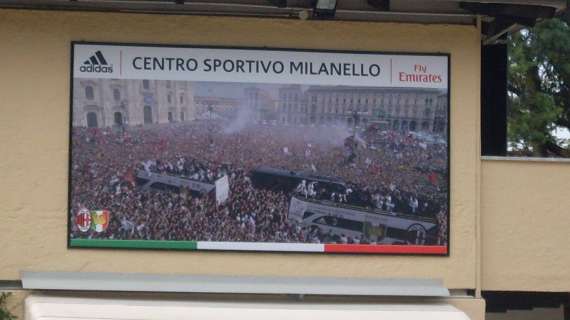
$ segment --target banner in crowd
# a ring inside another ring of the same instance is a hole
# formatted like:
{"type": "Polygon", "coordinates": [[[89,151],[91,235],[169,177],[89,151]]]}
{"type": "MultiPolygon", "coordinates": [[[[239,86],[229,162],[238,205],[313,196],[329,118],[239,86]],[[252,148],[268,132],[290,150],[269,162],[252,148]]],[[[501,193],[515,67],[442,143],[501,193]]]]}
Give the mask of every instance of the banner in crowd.
{"type": "Polygon", "coordinates": [[[222,204],[228,199],[230,190],[229,189],[229,180],[227,175],[224,175],[215,182],[216,201],[218,205],[222,204]]]}
{"type": "Polygon", "coordinates": [[[445,54],[350,52],[282,49],[118,44],[77,42],[72,44],[71,154],[70,158],[69,247],[86,247],[358,253],[382,253],[447,255],[449,241],[449,56],[445,54]]]}

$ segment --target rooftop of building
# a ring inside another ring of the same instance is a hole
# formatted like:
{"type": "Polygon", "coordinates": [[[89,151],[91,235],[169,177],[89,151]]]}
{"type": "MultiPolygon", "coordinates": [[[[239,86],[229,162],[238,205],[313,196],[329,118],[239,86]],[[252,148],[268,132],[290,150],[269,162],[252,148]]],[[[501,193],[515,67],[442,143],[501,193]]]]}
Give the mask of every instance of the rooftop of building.
{"type": "Polygon", "coordinates": [[[539,21],[559,15],[570,22],[570,11],[566,0],[486,0],[482,1],[470,0],[318,0],[204,0],[199,1],[179,0],[0,0],[0,8],[95,11],[120,12],[160,13],[186,15],[236,16],[294,19],[307,19],[355,21],[426,23],[476,25],[480,22],[484,43],[494,43],[501,40],[507,34],[532,25],[539,21]]]}

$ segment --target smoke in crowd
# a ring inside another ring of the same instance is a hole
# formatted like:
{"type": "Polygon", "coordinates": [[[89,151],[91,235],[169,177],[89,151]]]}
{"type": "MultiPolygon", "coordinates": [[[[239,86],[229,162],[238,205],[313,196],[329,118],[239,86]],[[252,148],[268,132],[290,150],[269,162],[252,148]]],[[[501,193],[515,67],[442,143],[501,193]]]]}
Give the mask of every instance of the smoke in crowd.
{"type": "Polygon", "coordinates": [[[293,199],[335,208],[349,208],[370,214],[396,217],[433,225],[433,230],[424,230],[421,240],[433,244],[446,244],[448,203],[447,166],[447,145],[433,142],[437,140],[433,134],[415,135],[405,130],[394,130],[385,127],[372,130],[369,124],[344,121],[326,124],[306,123],[291,123],[279,113],[278,86],[263,85],[258,88],[236,84],[237,89],[225,91],[227,96],[214,97],[214,93],[198,89],[196,94],[208,93],[195,119],[148,126],[129,126],[117,131],[112,128],[72,128],[72,213],[84,210],[109,210],[112,221],[104,232],[79,230],[75,225],[71,230],[71,237],[88,238],[167,240],[236,241],[326,243],[411,243],[406,236],[390,236],[363,225],[356,231],[353,223],[343,231],[338,220],[330,222],[334,228],[322,229],[316,223],[289,219],[290,204],[293,199]],[[195,186],[199,184],[215,191],[214,184],[227,176],[229,193],[223,201],[195,186]]]}

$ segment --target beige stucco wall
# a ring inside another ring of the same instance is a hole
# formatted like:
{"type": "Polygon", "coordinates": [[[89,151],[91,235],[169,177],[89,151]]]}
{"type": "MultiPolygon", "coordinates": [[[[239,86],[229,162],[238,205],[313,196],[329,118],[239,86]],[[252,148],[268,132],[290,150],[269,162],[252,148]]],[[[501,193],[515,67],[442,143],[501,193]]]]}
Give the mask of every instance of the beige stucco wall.
{"type": "Polygon", "coordinates": [[[487,290],[550,291],[569,292],[570,286],[570,162],[561,162],[511,161],[501,160],[499,161],[483,161],[482,168],[481,216],[482,220],[482,289],[487,290]]]}
{"type": "Polygon", "coordinates": [[[90,271],[195,274],[311,276],[441,278],[449,288],[474,288],[476,284],[476,214],[478,199],[478,173],[480,38],[478,30],[472,26],[419,25],[206,17],[40,11],[0,10],[0,87],[2,91],[0,98],[0,182],[0,279],[18,279],[20,270],[51,271],[90,271]],[[231,253],[67,249],[66,242],[70,44],[72,40],[148,43],[199,44],[235,46],[259,46],[363,50],[446,52],[451,54],[451,184],[451,257],[321,255],[317,254],[231,253]]]}

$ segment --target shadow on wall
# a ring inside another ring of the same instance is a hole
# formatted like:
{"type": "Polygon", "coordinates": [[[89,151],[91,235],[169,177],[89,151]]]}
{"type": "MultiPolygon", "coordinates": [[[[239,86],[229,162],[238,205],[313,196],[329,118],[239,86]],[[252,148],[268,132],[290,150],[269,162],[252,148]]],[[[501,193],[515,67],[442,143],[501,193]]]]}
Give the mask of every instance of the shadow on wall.
{"type": "Polygon", "coordinates": [[[544,319],[553,320],[564,320],[564,315],[563,306],[558,308],[538,308],[530,310],[513,310],[505,312],[490,313],[486,313],[485,318],[487,320],[546,320],[544,319]]]}

